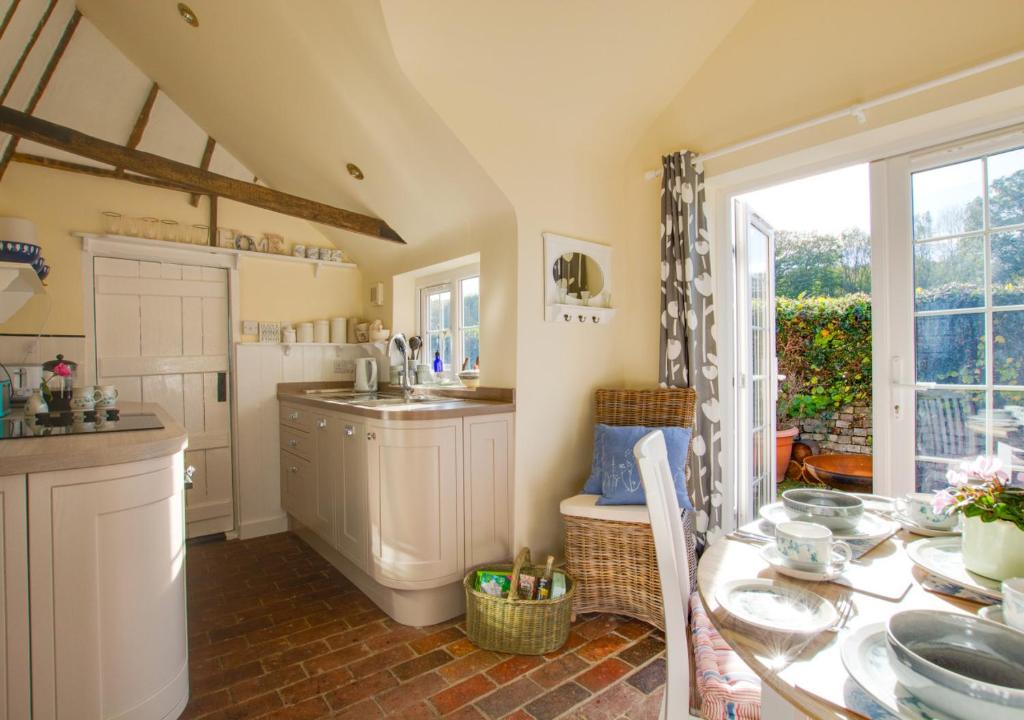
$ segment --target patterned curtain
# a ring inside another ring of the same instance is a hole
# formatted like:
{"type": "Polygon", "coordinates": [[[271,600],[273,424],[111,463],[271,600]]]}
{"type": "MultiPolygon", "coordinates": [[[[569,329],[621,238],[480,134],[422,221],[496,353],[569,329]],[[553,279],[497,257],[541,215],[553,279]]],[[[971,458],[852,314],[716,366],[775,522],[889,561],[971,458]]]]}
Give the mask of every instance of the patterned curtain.
{"type": "Polygon", "coordinates": [[[712,543],[721,532],[723,491],[722,473],[719,458],[721,450],[716,334],[703,170],[690,151],[664,156],[662,181],[661,268],[662,293],[660,382],[663,387],[693,387],[697,394],[698,406],[692,448],[689,491],[696,511],[694,527],[704,544],[712,543]]]}

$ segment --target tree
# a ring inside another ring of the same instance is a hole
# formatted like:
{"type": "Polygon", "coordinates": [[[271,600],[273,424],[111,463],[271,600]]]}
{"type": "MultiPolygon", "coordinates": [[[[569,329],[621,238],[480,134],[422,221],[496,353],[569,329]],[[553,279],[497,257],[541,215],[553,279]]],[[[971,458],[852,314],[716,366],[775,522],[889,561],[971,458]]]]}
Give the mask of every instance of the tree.
{"type": "Polygon", "coordinates": [[[863,230],[852,228],[835,235],[780,230],[775,232],[776,245],[775,266],[776,296],[795,298],[802,296],[825,297],[837,297],[857,292],[870,292],[870,238],[863,230]]]}

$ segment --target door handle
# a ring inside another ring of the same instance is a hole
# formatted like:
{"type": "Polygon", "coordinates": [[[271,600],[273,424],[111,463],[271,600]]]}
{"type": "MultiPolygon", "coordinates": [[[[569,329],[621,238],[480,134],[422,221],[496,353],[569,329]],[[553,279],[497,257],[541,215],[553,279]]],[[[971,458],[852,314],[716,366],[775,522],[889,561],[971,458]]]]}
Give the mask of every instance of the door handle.
{"type": "Polygon", "coordinates": [[[322,418],[317,423],[318,428],[323,429],[327,428],[327,420],[322,418]]]}
{"type": "Polygon", "coordinates": [[[299,416],[299,412],[298,411],[294,411],[290,413],[289,412],[288,419],[295,421],[293,420],[298,420],[299,416]]]}
{"type": "Polygon", "coordinates": [[[197,469],[193,466],[189,465],[185,471],[183,484],[186,491],[193,489],[194,485],[193,477],[197,469]]]}
{"type": "Polygon", "coordinates": [[[344,429],[344,434],[349,437],[353,436],[354,434],[354,426],[345,426],[344,429]]]}
{"type": "Polygon", "coordinates": [[[373,432],[368,432],[367,435],[367,440],[375,440],[377,435],[373,432]]]}
{"type": "Polygon", "coordinates": [[[226,402],[227,396],[227,372],[218,372],[217,377],[217,402],[226,402]]]}
{"type": "Polygon", "coordinates": [[[288,442],[288,447],[291,448],[296,448],[298,445],[298,441],[294,439],[289,439],[288,442]]]}
{"type": "Polygon", "coordinates": [[[288,472],[293,474],[298,472],[298,468],[295,466],[291,466],[288,468],[288,472]]]}

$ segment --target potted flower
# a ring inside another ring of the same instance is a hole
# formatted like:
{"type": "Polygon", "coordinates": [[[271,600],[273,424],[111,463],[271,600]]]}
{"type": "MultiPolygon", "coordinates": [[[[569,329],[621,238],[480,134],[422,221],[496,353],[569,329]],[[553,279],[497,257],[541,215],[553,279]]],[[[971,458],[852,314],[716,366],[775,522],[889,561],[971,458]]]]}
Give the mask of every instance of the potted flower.
{"type": "Polygon", "coordinates": [[[935,512],[957,512],[962,514],[962,548],[964,565],[970,571],[995,580],[1024,576],[1024,488],[1010,487],[1010,476],[997,458],[979,456],[976,460],[962,462],[959,469],[951,470],[946,475],[951,487],[937,493],[934,502],[935,512]]]}
{"type": "Polygon", "coordinates": [[[70,409],[76,363],[65,360],[63,355],[58,354],[56,358],[43,364],[43,370],[50,374],[43,377],[40,386],[40,391],[50,411],[60,411],[70,409]]]}

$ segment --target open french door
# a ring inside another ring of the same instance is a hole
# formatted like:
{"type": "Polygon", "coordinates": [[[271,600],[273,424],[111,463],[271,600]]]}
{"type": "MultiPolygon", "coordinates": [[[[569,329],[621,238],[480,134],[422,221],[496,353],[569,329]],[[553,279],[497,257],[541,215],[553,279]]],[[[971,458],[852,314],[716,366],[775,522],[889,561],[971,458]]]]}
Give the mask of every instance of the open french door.
{"type": "Polygon", "coordinates": [[[735,251],[738,306],[736,310],[737,324],[737,425],[740,437],[736,494],[737,522],[742,524],[754,518],[760,507],[775,501],[776,478],[775,411],[777,396],[777,371],[775,331],[774,234],[773,228],[741,201],[734,200],[735,251]]]}
{"type": "Polygon", "coordinates": [[[898,157],[878,163],[872,174],[885,185],[887,212],[885,253],[890,314],[886,322],[890,354],[887,410],[892,431],[886,459],[889,490],[894,495],[915,490],[932,491],[946,486],[945,472],[958,461],[980,455],[998,455],[1012,464],[1019,478],[1024,469],[1017,449],[1024,447],[1024,131],[998,137],[968,141],[925,154],[898,157]]]}

